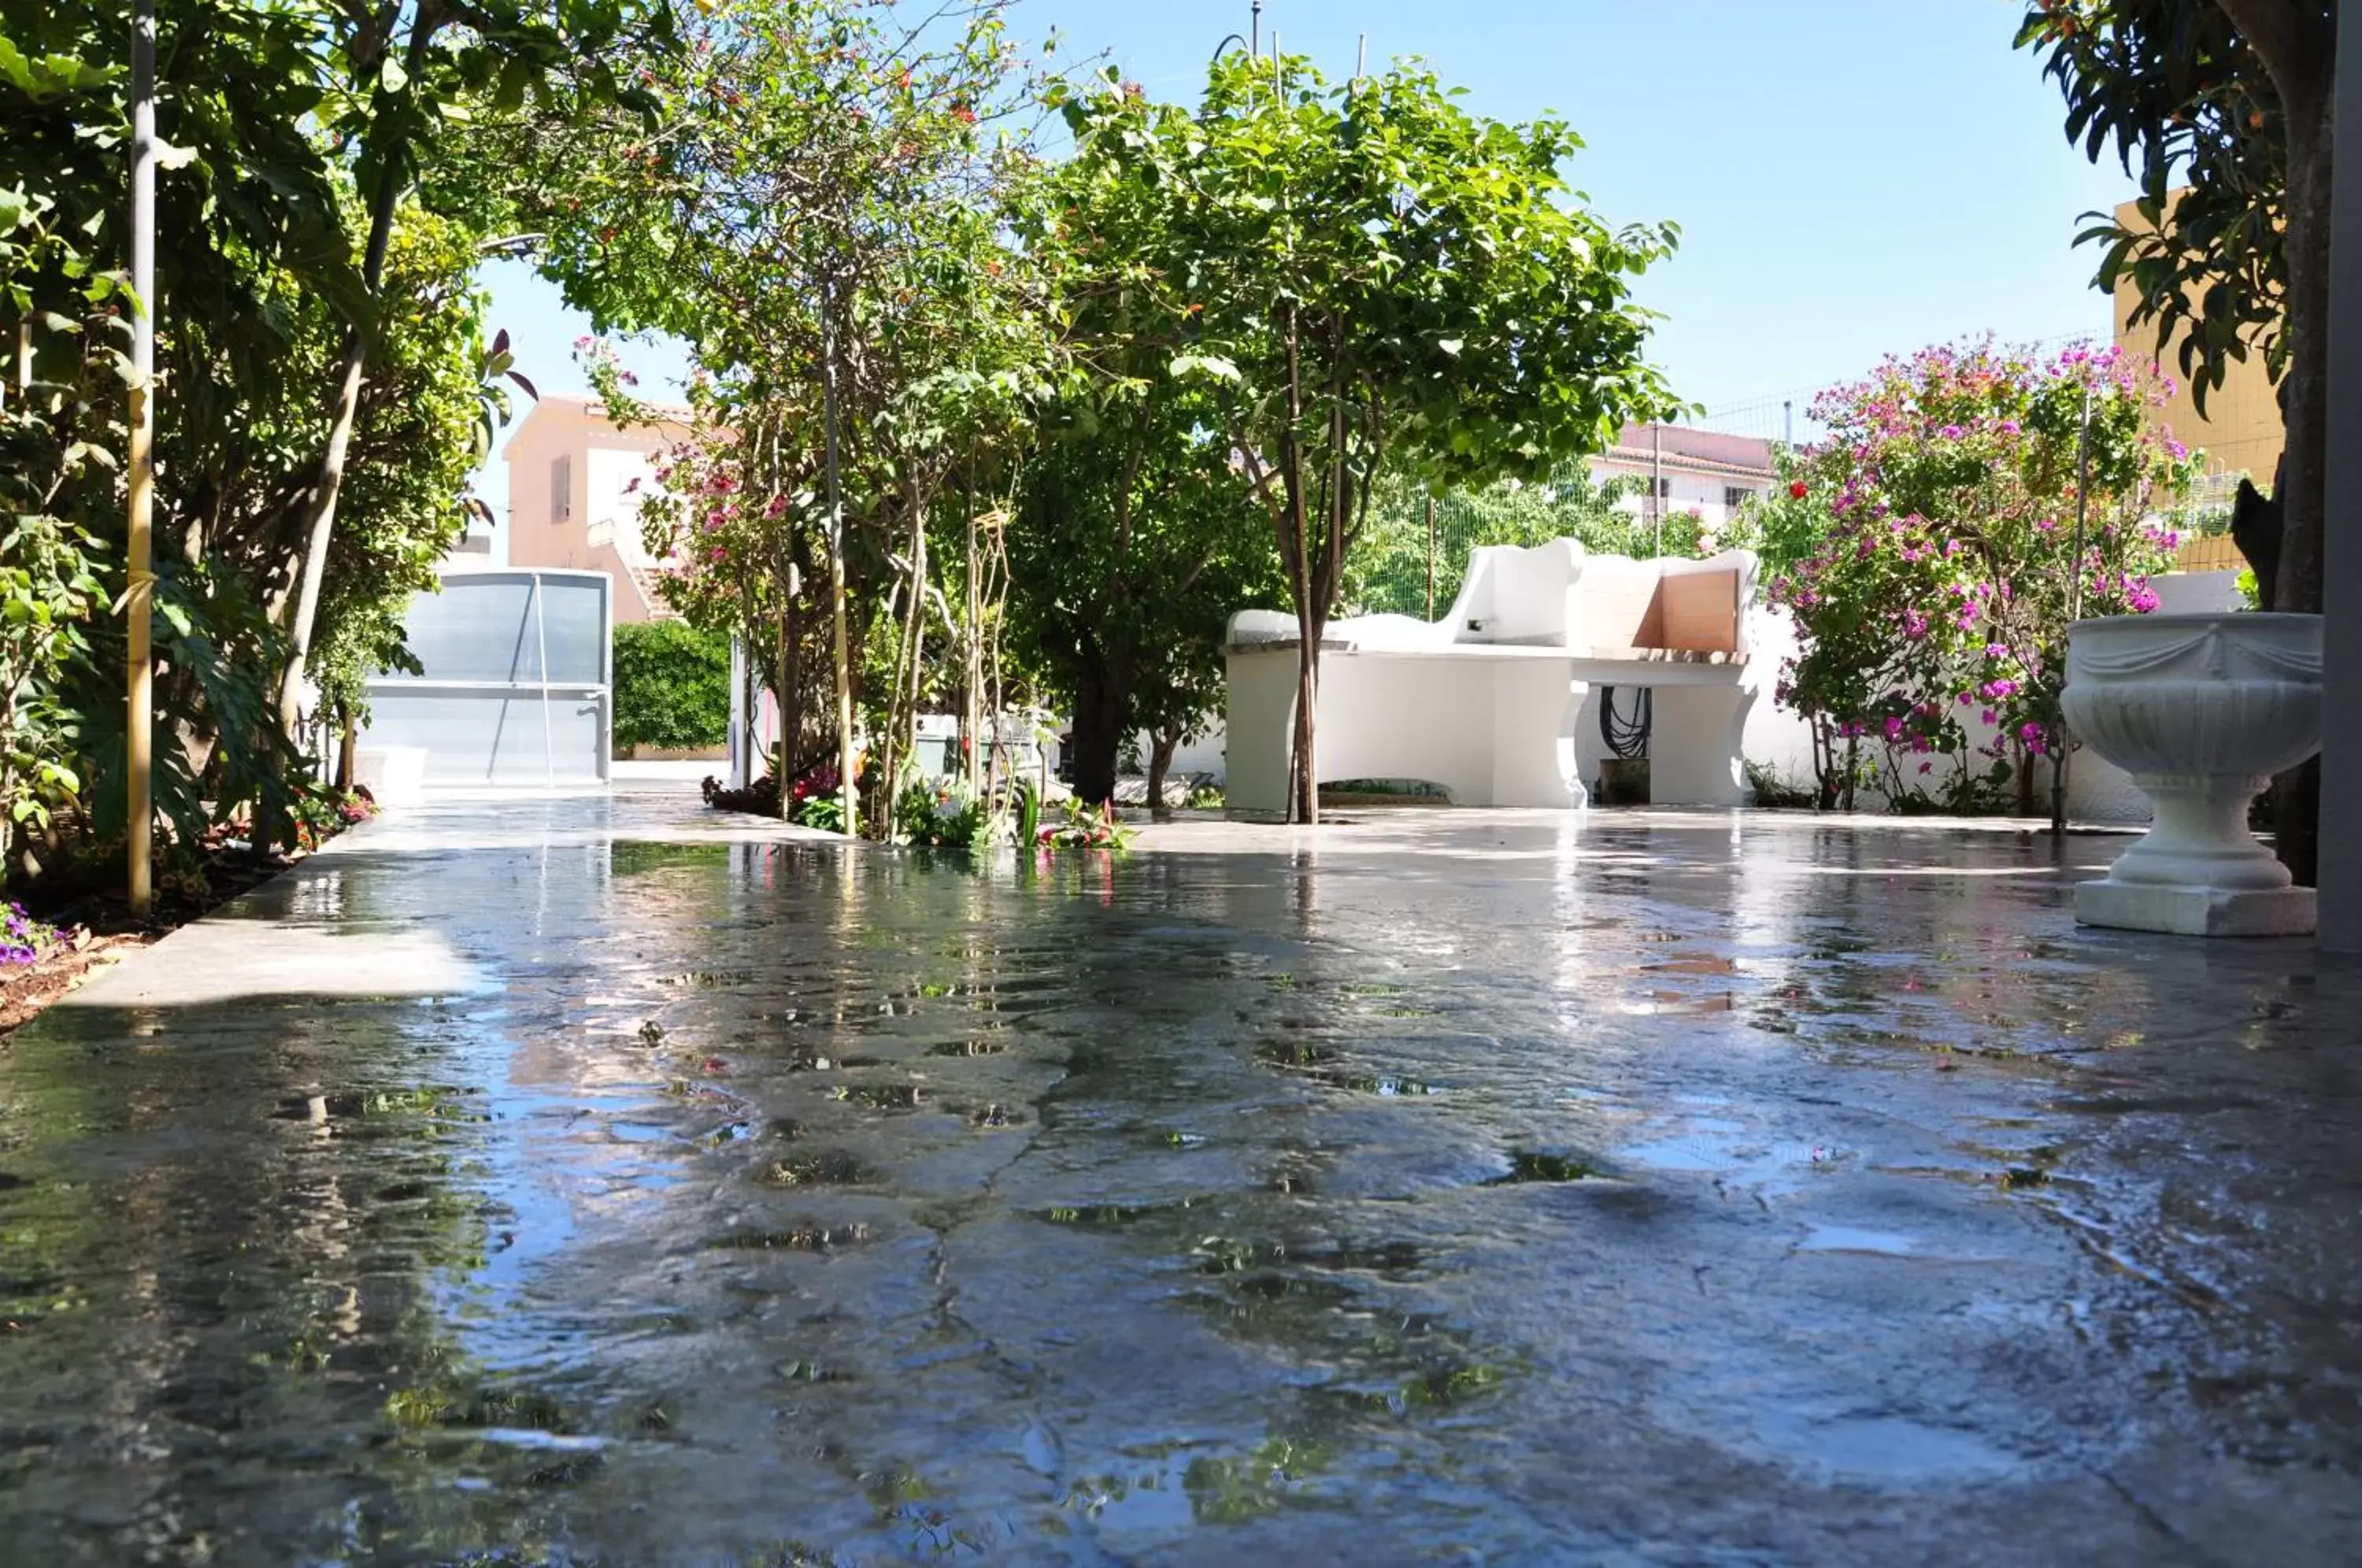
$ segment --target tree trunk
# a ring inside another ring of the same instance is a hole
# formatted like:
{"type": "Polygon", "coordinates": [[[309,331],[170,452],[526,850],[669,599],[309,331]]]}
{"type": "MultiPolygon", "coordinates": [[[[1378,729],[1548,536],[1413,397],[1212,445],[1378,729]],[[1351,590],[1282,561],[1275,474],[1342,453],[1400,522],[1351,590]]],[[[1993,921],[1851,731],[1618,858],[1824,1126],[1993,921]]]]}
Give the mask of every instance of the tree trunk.
{"type": "Polygon", "coordinates": [[[858,798],[855,774],[856,764],[853,719],[853,697],[848,634],[844,562],[841,544],[833,544],[830,554],[832,613],[833,625],[833,656],[840,781],[840,803],[844,815],[843,831],[848,834],[856,834],[858,798]]]}
{"type": "Polygon", "coordinates": [[[793,762],[797,736],[789,720],[793,708],[792,688],[793,602],[791,597],[778,619],[776,659],[773,669],[775,703],[778,721],[778,736],[773,773],[778,786],[778,815],[782,821],[792,818],[793,762]]]}
{"type": "MultiPolygon", "coordinates": [[[[2290,337],[2282,476],[2274,499],[2280,503],[2281,523],[2274,609],[2298,613],[2321,613],[2325,493],[2329,248],[2332,131],[2327,93],[2318,104],[2289,104],[2289,156],[2286,240],[2289,280],[2286,328],[2290,337]]],[[[2276,779],[2275,831],[2277,853],[2299,886],[2312,886],[2316,877],[2320,767],[2317,756],[2276,779]]]]}
{"type": "Polygon", "coordinates": [[[848,636],[842,490],[840,477],[833,304],[833,290],[823,282],[822,307],[824,411],[824,469],[829,518],[828,544],[837,717],[842,831],[850,836],[858,833],[850,647],[848,636]]]}
{"type": "Polygon", "coordinates": [[[1312,573],[1301,425],[1303,407],[1299,316],[1292,304],[1285,311],[1284,340],[1286,363],[1286,422],[1279,446],[1286,503],[1281,520],[1283,564],[1289,569],[1291,593],[1298,626],[1299,671],[1291,746],[1288,821],[1310,825],[1318,823],[1315,725],[1319,643],[1326,619],[1312,573]]]}
{"type": "Polygon", "coordinates": [[[1166,810],[1165,790],[1166,778],[1181,735],[1175,728],[1161,728],[1154,733],[1147,773],[1147,802],[1153,812],[1162,812],[1166,810]]]}
{"type": "Polygon", "coordinates": [[[1300,635],[1298,680],[1293,723],[1293,743],[1291,821],[1309,825],[1318,823],[1318,778],[1316,722],[1319,643],[1321,632],[1311,624],[1312,616],[1299,615],[1300,635]]]}
{"type": "Polygon", "coordinates": [[[928,540],[924,505],[914,510],[913,535],[913,599],[911,608],[911,657],[905,717],[906,728],[901,739],[906,756],[914,756],[918,712],[924,688],[923,678],[927,626],[926,593],[929,578],[928,540]]]}
{"type": "MultiPolygon", "coordinates": [[[[348,331],[338,386],[337,405],[313,498],[290,633],[291,647],[280,685],[279,713],[281,730],[292,743],[300,722],[301,698],[340,491],[353,431],[357,424],[368,349],[368,336],[356,327],[348,331]]],[[[373,304],[378,302],[400,188],[398,149],[381,149],[363,263],[362,286],[373,304]]],[[[420,77],[436,22],[422,9],[414,18],[405,53],[408,74],[413,81],[420,77]]]]}
{"type": "Polygon", "coordinates": [[[357,767],[357,723],[351,712],[348,708],[341,715],[340,735],[335,775],[336,787],[340,792],[348,793],[354,790],[357,767]]]}
{"type": "MultiPolygon", "coordinates": [[[[2285,431],[2281,475],[2274,498],[2281,513],[2277,582],[2268,600],[2277,611],[2322,613],[2323,545],[2325,518],[2331,218],[2334,144],[2334,9],[2281,0],[2218,0],[2267,69],[2281,100],[2287,144],[2284,249],[2287,273],[2283,326],[2290,354],[2281,396],[2285,431]]],[[[2312,886],[2316,871],[2320,776],[2318,756],[2275,781],[2277,853],[2299,886],[2312,886]]]]}
{"type": "Polygon", "coordinates": [[[1131,706],[1128,674],[1119,658],[1104,656],[1087,660],[1077,674],[1075,712],[1073,716],[1074,760],[1074,789],[1077,799],[1092,806],[1110,804],[1131,706]]]}
{"type": "Polygon", "coordinates": [[[966,513],[965,591],[962,754],[963,775],[971,792],[983,792],[978,770],[981,758],[977,737],[981,725],[982,701],[982,669],[978,568],[973,490],[964,489],[965,510],[966,513]]]}

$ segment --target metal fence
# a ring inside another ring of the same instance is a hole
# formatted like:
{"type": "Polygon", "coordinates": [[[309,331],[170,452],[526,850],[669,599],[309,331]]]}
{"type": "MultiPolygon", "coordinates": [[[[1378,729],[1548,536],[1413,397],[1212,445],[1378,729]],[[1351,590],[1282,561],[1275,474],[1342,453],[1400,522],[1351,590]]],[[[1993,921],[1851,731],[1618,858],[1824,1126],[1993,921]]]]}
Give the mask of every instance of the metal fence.
{"type": "Polygon", "coordinates": [[[612,745],[612,580],[603,572],[515,569],[448,571],[439,592],[416,596],[405,618],[405,637],[424,673],[382,675],[368,682],[370,718],[360,744],[363,751],[422,756],[424,780],[444,785],[557,786],[605,781],[612,745]]]}
{"type": "MultiPolygon", "coordinates": [[[[1562,467],[1549,482],[1451,493],[1438,497],[1396,491],[1373,502],[1373,513],[1349,567],[1344,597],[1355,613],[1397,613],[1431,621],[1451,608],[1464,578],[1471,553],[1479,547],[1507,545],[1532,547],[1562,536],[1581,538],[1594,551],[1627,550],[1640,542],[1657,519],[1644,496],[1631,511],[1613,511],[1609,503],[1631,489],[1627,480],[1596,479],[1582,462],[1562,467]]],[[[1663,517],[1669,548],[1678,549],[1682,541],[1671,535],[1695,525],[1683,513],[1668,511],[1663,517]]]]}

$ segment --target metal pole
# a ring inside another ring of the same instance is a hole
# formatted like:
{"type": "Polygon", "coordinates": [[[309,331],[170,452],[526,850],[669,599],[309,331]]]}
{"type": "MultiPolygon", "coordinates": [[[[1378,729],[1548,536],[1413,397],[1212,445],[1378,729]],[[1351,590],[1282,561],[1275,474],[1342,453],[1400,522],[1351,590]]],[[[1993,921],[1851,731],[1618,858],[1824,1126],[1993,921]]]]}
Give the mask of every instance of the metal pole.
{"type": "Polygon", "coordinates": [[[133,912],[145,915],[152,904],[151,655],[154,334],[156,298],[154,273],[155,187],[157,159],[155,119],[155,33],[152,0],[135,0],[132,36],[132,134],[130,240],[131,286],[136,296],[129,407],[127,589],[127,646],[126,739],[127,898],[133,912]]]}
{"type": "MultiPolygon", "coordinates": [[[[2087,374],[2083,384],[2078,448],[2078,482],[2077,507],[2070,573],[2068,611],[2070,624],[2080,618],[2082,596],[2081,575],[2087,521],[2089,477],[2089,428],[2092,392],[2087,374]]],[[[2067,802],[2071,747],[2062,724],[2054,765],[2052,830],[2053,839],[2063,839],[2067,817],[2067,802]]]]}
{"type": "Polygon", "coordinates": [[[1356,85],[1366,72],[1367,33],[1359,34],[1359,40],[1357,48],[1357,61],[1354,81],[1356,85]]]}
{"type": "Polygon", "coordinates": [[[1651,426],[1652,445],[1652,458],[1650,509],[1655,527],[1654,554],[1661,559],[1662,553],[1663,490],[1661,438],[1662,425],[1658,424],[1651,426]]]}
{"type": "Polygon", "coordinates": [[[1259,53],[1260,17],[1263,10],[1263,0],[1253,0],[1251,8],[1251,25],[1249,40],[1251,56],[1259,53]]]}
{"type": "Polygon", "coordinates": [[[745,645],[742,628],[732,632],[730,647],[728,740],[731,789],[744,790],[753,783],[746,740],[745,697],[747,685],[745,645]]]}
{"type": "Polygon", "coordinates": [[[1794,443],[1793,400],[1783,400],[1783,445],[1793,448],[1794,443]]]}
{"type": "Polygon", "coordinates": [[[542,684],[542,712],[544,723],[546,787],[555,790],[555,762],[554,726],[551,710],[551,674],[547,662],[547,655],[542,574],[536,570],[531,576],[531,598],[535,622],[539,678],[542,684]]]}
{"type": "Polygon", "coordinates": [[[1427,580],[1427,620],[1433,622],[1435,615],[1437,558],[1436,506],[1434,497],[1430,494],[1426,501],[1426,518],[1428,539],[1427,580]]]}

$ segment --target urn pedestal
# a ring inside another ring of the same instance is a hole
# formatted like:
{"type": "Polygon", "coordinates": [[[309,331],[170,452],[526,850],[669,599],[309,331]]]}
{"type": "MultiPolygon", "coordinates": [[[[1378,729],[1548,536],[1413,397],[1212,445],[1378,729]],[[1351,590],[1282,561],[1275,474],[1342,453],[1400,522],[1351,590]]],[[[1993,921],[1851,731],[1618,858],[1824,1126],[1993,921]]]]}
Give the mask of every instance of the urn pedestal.
{"type": "Polygon", "coordinates": [[[2320,748],[2322,619],[2317,615],[2233,613],[2107,617],[2076,622],[2070,628],[2064,713],[2078,740],[2129,774],[2155,808],[2152,827],[2098,879],[2076,889],[2076,918],[2092,925],[2203,936],[2298,935],[2315,930],[2314,893],[2291,886],[2288,872],[2247,829],[2247,809],[2273,775],[2301,763],[2320,748]]]}

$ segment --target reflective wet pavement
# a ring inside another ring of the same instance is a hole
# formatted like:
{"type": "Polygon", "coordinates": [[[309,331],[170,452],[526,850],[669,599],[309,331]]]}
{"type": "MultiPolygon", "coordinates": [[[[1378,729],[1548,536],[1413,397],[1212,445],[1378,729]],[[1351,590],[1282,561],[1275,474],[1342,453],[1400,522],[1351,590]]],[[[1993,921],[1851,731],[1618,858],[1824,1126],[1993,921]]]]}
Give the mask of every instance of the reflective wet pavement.
{"type": "Polygon", "coordinates": [[[2122,842],[1995,833],[1713,814],[1371,813],[1318,841],[1198,823],[1162,831],[1163,851],[1018,867],[789,842],[667,798],[463,806],[370,826],[233,912],[140,958],[0,1050],[0,1560],[9,1563],[1032,1562],[2346,1562],[2362,1518],[2362,975],[2318,966],[2309,948],[2079,933],[2066,889],[2122,842]]]}

